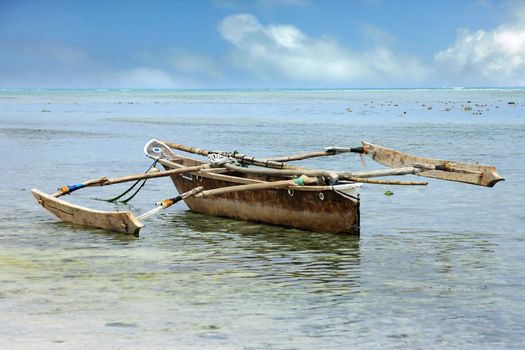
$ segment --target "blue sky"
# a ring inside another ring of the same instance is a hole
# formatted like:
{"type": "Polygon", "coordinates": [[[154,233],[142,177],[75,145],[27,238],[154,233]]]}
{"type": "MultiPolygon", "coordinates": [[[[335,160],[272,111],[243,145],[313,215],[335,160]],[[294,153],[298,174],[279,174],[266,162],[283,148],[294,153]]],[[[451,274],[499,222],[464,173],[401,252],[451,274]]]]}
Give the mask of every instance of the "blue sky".
{"type": "Polygon", "coordinates": [[[102,88],[297,88],[491,86],[525,86],[525,1],[471,0],[441,1],[391,0],[244,0],[155,1],[79,0],[0,0],[0,87],[102,88]]]}

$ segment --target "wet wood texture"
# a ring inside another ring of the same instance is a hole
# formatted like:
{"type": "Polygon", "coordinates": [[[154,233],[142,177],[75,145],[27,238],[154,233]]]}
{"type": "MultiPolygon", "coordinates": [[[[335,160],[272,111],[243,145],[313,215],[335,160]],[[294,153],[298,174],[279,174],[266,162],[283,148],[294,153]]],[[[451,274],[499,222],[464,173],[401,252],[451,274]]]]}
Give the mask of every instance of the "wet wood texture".
{"type": "MultiPolygon", "coordinates": [[[[360,203],[358,197],[344,196],[336,192],[329,186],[301,186],[293,190],[283,189],[271,189],[236,192],[230,192],[203,198],[188,198],[184,200],[191,210],[205,214],[243,220],[259,222],[320,232],[344,233],[358,235],[360,231],[360,214],[359,209],[360,203]]],[[[180,194],[198,186],[203,186],[206,190],[210,190],[238,185],[245,183],[258,183],[276,180],[266,176],[261,176],[250,174],[243,174],[244,178],[234,173],[229,175],[196,172],[170,176],[180,194]]],[[[169,161],[172,166],[182,167],[198,165],[202,163],[190,158],[178,156],[169,161]]]]}
{"type": "Polygon", "coordinates": [[[36,189],[32,189],[32,193],[39,204],[63,221],[68,223],[97,228],[107,229],[121,232],[129,234],[138,235],[140,230],[144,225],[135,218],[132,213],[128,211],[120,212],[111,212],[94,210],[81,206],[70,203],[47,194],[36,189]]]}
{"type": "Polygon", "coordinates": [[[422,165],[425,166],[431,165],[442,170],[426,170],[418,173],[419,176],[466,183],[489,187],[493,187],[498,182],[504,180],[497,172],[495,167],[491,166],[475,164],[446,160],[442,160],[415,156],[407,154],[391,149],[368,143],[363,142],[363,146],[365,153],[372,157],[375,161],[387,166],[396,168],[422,165]]]}

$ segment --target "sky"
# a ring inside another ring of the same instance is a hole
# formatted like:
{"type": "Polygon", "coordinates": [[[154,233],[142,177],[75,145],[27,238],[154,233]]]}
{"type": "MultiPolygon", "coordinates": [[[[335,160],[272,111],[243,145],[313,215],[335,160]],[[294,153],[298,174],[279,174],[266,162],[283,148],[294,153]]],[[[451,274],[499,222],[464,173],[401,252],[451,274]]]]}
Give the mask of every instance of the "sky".
{"type": "Polygon", "coordinates": [[[0,87],[9,88],[178,88],[182,89],[233,88],[376,88],[431,87],[504,87],[525,86],[525,0],[220,0],[0,0],[0,87]]]}

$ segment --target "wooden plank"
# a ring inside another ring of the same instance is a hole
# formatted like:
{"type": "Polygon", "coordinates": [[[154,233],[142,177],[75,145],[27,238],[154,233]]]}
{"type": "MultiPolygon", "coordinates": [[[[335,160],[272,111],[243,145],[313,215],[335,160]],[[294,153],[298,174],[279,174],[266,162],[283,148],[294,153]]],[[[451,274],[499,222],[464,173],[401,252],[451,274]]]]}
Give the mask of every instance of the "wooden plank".
{"type": "Polygon", "coordinates": [[[478,185],[489,187],[493,187],[497,182],[505,180],[497,172],[494,166],[483,165],[461,162],[421,157],[410,155],[402,152],[365,142],[362,142],[364,151],[376,161],[387,166],[396,168],[422,165],[423,166],[432,166],[440,170],[426,170],[418,173],[419,176],[478,185]]]}
{"type": "Polygon", "coordinates": [[[63,221],[74,224],[91,227],[111,230],[129,234],[138,235],[139,231],[144,225],[134,217],[130,211],[118,212],[111,212],[94,210],[89,208],[73,204],[54,197],[36,189],[32,189],[32,195],[36,198],[37,202],[54,215],[63,221]]]}

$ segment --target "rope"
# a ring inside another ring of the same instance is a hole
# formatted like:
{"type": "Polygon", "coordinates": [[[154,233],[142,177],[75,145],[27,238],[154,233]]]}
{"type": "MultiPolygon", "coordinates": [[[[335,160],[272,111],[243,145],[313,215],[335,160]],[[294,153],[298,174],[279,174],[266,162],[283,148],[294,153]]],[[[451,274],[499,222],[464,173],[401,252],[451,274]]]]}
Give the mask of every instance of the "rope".
{"type": "Polygon", "coordinates": [[[242,166],[242,164],[238,162],[235,158],[232,157],[232,153],[228,153],[224,152],[222,153],[212,153],[208,154],[209,163],[211,167],[221,167],[225,164],[228,163],[232,164],[236,166],[242,166]]]}
{"type": "Polygon", "coordinates": [[[332,185],[331,184],[331,189],[336,193],[345,198],[349,199],[353,199],[357,200],[360,199],[356,197],[346,193],[337,189],[332,185]]]}
{"type": "MultiPolygon", "coordinates": [[[[127,203],[137,195],[139,191],[143,188],[147,181],[147,179],[140,180],[140,179],[136,181],[129,187],[129,188],[119,195],[115,197],[108,199],[101,199],[101,200],[109,202],[116,202],[127,203]],[[118,200],[127,194],[135,188],[142,180],[142,184],[139,187],[131,196],[126,199],[120,201],[118,200]]],[[[148,173],[152,168],[156,166],[158,159],[156,159],[149,167],[144,173],[148,173]]]]}
{"type": "Polygon", "coordinates": [[[147,181],[147,179],[145,179],[139,187],[131,196],[124,200],[118,201],[125,204],[127,203],[136,196],[139,192],[145,185],[147,181]]]}

